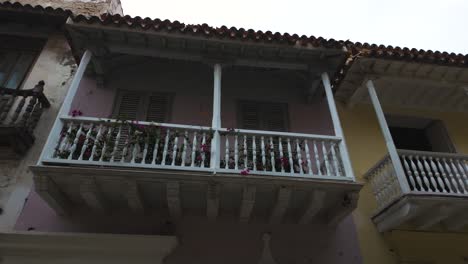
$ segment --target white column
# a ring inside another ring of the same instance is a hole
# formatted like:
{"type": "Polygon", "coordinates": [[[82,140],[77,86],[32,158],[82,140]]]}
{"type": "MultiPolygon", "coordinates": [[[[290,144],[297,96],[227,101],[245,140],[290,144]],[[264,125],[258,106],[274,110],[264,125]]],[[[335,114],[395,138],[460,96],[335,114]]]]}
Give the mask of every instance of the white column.
{"type": "Polygon", "coordinates": [[[62,123],[60,118],[68,115],[71,109],[71,105],[74,98],[77,92],[80,83],[87,67],[90,61],[92,56],[92,52],[90,50],[86,50],[83,55],[81,59],[80,63],[65,97],[56,119],[53,125],[45,145],[43,149],[39,160],[37,165],[40,165],[43,159],[50,158],[53,152],[57,142],[56,142],[59,138],[62,127],[62,123]]]}
{"type": "Polygon", "coordinates": [[[342,157],[343,164],[345,171],[347,177],[354,179],[354,173],[351,164],[344,136],[339,117],[334,99],[330,81],[328,74],[325,72],[321,74],[322,80],[326,94],[326,96],[332,120],[335,133],[336,136],[341,138],[340,147],[339,146],[340,153],[342,157]]]}
{"type": "Polygon", "coordinates": [[[409,187],[404,171],[403,167],[399,158],[399,156],[393,140],[386,120],[376,92],[374,84],[372,80],[367,80],[366,84],[374,109],[376,113],[379,124],[384,137],[389,154],[396,172],[396,175],[400,184],[403,193],[407,193],[410,191],[409,187]]]}
{"type": "Polygon", "coordinates": [[[218,63],[214,65],[214,81],[213,104],[213,111],[212,128],[214,131],[211,148],[211,156],[210,167],[213,169],[219,168],[220,158],[221,153],[220,152],[221,143],[220,140],[219,130],[221,127],[221,86],[222,68],[221,64],[218,63]]]}

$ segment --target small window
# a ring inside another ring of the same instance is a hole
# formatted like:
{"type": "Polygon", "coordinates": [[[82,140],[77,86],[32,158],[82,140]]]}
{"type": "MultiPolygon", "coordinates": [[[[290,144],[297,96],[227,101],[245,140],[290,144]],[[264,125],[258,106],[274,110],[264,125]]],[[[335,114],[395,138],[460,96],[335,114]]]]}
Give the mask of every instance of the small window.
{"type": "Polygon", "coordinates": [[[0,87],[11,89],[19,89],[39,52],[43,45],[43,42],[39,40],[15,37],[0,36],[0,43],[0,87]]]}
{"type": "Polygon", "coordinates": [[[239,126],[244,129],[260,130],[273,131],[282,131],[284,132],[289,130],[288,117],[288,109],[287,104],[283,103],[257,102],[255,101],[239,101],[239,110],[238,114],[239,126]]]}
{"type": "Polygon", "coordinates": [[[118,119],[132,120],[149,121],[161,123],[166,123],[170,121],[170,117],[172,106],[172,101],[173,95],[169,93],[152,93],[146,92],[124,91],[119,91],[114,110],[114,117],[118,119]]]}

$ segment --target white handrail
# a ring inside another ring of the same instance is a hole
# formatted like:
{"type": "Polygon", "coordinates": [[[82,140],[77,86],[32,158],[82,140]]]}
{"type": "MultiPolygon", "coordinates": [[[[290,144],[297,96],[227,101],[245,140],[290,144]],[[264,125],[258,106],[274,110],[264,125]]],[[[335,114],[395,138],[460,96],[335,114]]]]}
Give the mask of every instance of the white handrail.
{"type": "Polygon", "coordinates": [[[222,128],[218,130],[222,133],[236,133],[252,135],[277,136],[284,136],[298,138],[324,139],[327,140],[334,140],[338,141],[343,140],[339,137],[330,135],[307,134],[303,133],[299,133],[270,131],[257,130],[241,129],[232,129],[222,128]]]}

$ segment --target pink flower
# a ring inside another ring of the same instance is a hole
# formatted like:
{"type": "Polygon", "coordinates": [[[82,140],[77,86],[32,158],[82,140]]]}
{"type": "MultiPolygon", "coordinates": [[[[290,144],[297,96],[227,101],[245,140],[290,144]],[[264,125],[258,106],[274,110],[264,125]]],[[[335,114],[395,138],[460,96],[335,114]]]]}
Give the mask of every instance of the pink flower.
{"type": "Polygon", "coordinates": [[[205,144],[202,144],[201,146],[201,150],[204,152],[208,152],[209,150],[209,146],[205,144]]]}
{"type": "Polygon", "coordinates": [[[249,174],[250,172],[251,171],[247,168],[243,170],[239,173],[242,175],[244,175],[244,176],[249,174]]]}
{"type": "Polygon", "coordinates": [[[235,132],[235,128],[227,128],[227,131],[230,132],[235,132]]]}
{"type": "Polygon", "coordinates": [[[288,158],[284,157],[283,156],[280,160],[283,166],[285,166],[289,164],[288,158]]]}
{"type": "Polygon", "coordinates": [[[73,109],[72,114],[73,117],[80,116],[83,114],[80,110],[74,110],[73,109]]]}

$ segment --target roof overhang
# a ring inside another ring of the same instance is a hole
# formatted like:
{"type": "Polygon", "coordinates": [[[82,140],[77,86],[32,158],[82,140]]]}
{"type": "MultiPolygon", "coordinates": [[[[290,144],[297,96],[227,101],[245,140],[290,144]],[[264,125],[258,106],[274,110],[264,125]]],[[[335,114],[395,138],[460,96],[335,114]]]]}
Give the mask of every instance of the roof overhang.
{"type": "Polygon", "coordinates": [[[68,20],[66,27],[70,35],[75,56],[79,57],[86,49],[92,50],[95,57],[105,57],[111,54],[126,54],[182,60],[206,62],[210,63],[217,62],[228,65],[235,65],[268,68],[277,68],[307,71],[315,73],[327,72],[333,75],[345,60],[347,55],[346,50],[340,45],[335,45],[333,48],[308,44],[301,44],[288,41],[281,43],[274,41],[269,42],[248,40],[226,36],[222,37],[200,34],[194,29],[187,30],[188,26],[183,29],[173,30],[166,28],[158,30],[120,23],[105,23],[101,20],[96,19],[79,19],[75,18],[68,20]]]}
{"type": "Polygon", "coordinates": [[[369,80],[373,80],[382,105],[387,106],[414,108],[420,108],[430,110],[464,112],[468,112],[468,68],[464,65],[432,63],[422,62],[415,60],[402,60],[363,56],[353,58],[339,84],[335,95],[337,99],[351,106],[357,103],[370,103],[370,100],[365,83],[369,80]]]}

